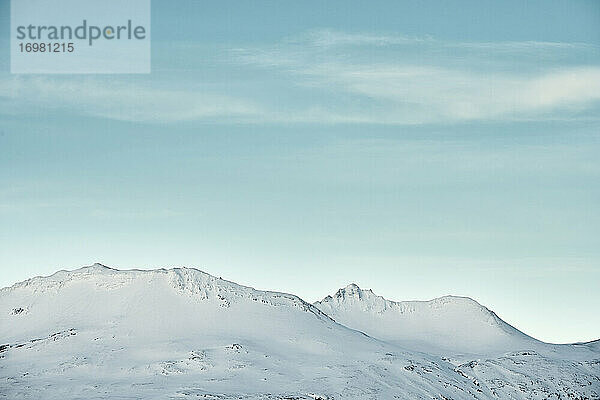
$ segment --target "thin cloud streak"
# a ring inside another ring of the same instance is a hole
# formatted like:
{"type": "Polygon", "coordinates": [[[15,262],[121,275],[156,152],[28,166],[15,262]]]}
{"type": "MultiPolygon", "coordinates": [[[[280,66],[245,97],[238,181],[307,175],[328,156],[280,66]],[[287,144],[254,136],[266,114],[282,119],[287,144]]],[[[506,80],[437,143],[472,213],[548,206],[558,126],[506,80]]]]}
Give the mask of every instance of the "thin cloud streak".
{"type": "Polygon", "coordinates": [[[51,77],[19,78],[0,80],[0,103],[4,98],[7,102],[4,112],[23,113],[34,107],[46,109],[64,109],[84,115],[126,121],[152,123],[166,123],[180,121],[199,120],[215,118],[241,118],[259,114],[261,109],[250,101],[220,94],[172,88],[168,89],[154,87],[148,83],[136,84],[105,78],[71,79],[67,80],[51,77]]]}
{"type": "Polygon", "coordinates": [[[414,125],[476,121],[571,120],[580,118],[593,119],[600,102],[600,64],[556,64],[572,51],[587,55],[594,46],[578,43],[524,42],[485,43],[460,43],[440,41],[430,37],[414,38],[397,35],[385,35],[317,30],[261,47],[229,49],[229,56],[213,62],[215,67],[242,69],[245,78],[232,82],[224,72],[216,81],[209,82],[172,73],[139,78],[133,81],[107,76],[67,79],[51,76],[8,76],[0,80],[0,114],[19,115],[47,110],[65,110],[87,116],[144,123],[171,123],[181,121],[202,121],[218,123],[278,124],[282,123],[414,125]],[[524,55],[529,49],[548,55],[534,63],[524,55]],[[257,76],[268,77],[253,87],[258,96],[247,90],[257,76]],[[458,48],[457,52],[445,51],[450,47],[458,48]],[[507,58],[512,60],[509,69],[505,64],[507,58]],[[199,86],[209,83],[210,91],[199,86]],[[500,53],[502,61],[495,58],[500,53]]]}
{"type": "Polygon", "coordinates": [[[600,65],[558,65],[554,62],[544,67],[538,56],[533,65],[519,57],[523,51],[536,50],[547,55],[543,60],[564,58],[570,51],[587,52],[596,46],[579,43],[529,42],[473,43],[442,42],[429,37],[421,38],[365,34],[348,34],[322,29],[291,39],[272,47],[234,50],[234,54],[240,62],[266,69],[271,69],[288,76],[296,85],[313,88],[346,98],[351,96],[370,106],[347,111],[351,123],[360,120],[371,123],[401,124],[449,123],[478,120],[567,120],[597,106],[600,99],[600,65]],[[441,50],[450,47],[461,48],[463,52],[449,56],[441,50]],[[435,57],[425,57],[421,50],[425,47],[438,50],[435,57]],[[494,59],[499,56],[504,59],[512,55],[511,69],[494,59]],[[390,47],[383,54],[378,47],[390,47]],[[474,54],[473,48],[481,52],[474,54]]]}
{"type": "Polygon", "coordinates": [[[494,42],[471,42],[445,41],[439,40],[431,36],[412,36],[393,34],[378,34],[365,32],[351,33],[328,29],[316,29],[303,34],[287,38],[285,42],[292,44],[309,44],[313,46],[321,46],[325,47],[340,46],[357,46],[366,45],[383,46],[406,45],[430,45],[440,47],[445,47],[475,49],[483,49],[496,51],[501,50],[512,50],[517,51],[527,49],[590,49],[599,48],[597,46],[585,43],[552,42],[542,41],[516,41],[494,42]]]}

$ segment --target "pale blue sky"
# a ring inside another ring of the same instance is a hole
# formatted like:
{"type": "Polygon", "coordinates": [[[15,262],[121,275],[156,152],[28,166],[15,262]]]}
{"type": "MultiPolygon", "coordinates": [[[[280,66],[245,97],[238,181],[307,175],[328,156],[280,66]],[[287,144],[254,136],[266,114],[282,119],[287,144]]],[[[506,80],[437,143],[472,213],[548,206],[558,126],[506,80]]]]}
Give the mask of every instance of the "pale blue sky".
{"type": "Polygon", "coordinates": [[[151,75],[23,76],[8,74],[8,1],[0,0],[0,136],[0,287],[37,275],[99,262],[121,268],[192,266],[256,288],[289,291],[313,302],[353,281],[393,300],[426,299],[448,294],[472,296],[527,333],[555,343],[600,338],[600,160],[600,1],[333,2],[261,2],[153,1],[151,75]]]}

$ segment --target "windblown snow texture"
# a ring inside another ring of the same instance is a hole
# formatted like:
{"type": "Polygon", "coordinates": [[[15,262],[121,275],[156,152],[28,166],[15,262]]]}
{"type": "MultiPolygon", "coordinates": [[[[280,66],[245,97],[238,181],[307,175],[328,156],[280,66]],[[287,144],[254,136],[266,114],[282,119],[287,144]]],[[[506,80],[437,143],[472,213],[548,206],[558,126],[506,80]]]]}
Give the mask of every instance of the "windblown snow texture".
{"type": "Polygon", "coordinates": [[[537,341],[505,323],[491,311],[468,298],[445,297],[427,302],[392,302],[352,285],[312,305],[291,294],[253,290],[191,268],[145,271],[119,271],[98,264],[73,271],[61,271],[49,277],[37,277],[0,290],[0,399],[412,399],[600,399],[600,354],[598,344],[550,345],[537,341]]]}

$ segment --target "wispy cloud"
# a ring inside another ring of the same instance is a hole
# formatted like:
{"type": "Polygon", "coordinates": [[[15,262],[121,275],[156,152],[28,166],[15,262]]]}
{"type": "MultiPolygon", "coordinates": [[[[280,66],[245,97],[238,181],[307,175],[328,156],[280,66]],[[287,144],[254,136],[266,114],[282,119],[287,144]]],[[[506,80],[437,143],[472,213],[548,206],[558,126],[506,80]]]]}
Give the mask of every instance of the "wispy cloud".
{"type": "MultiPolygon", "coordinates": [[[[227,118],[246,118],[260,114],[260,107],[248,100],[216,93],[210,93],[200,90],[158,87],[150,81],[138,82],[134,83],[111,77],[87,78],[37,77],[19,77],[0,80],[0,101],[4,100],[4,112],[23,113],[38,108],[51,110],[62,109],[72,113],[112,119],[139,122],[169,122],[193,120],[227,118]]],[[[181,82],[175,82],[180,86],[181,82]]]]}
{"type": "Polygon", "coordinates": [[[349,93],[368,97],[383,104],[390,114],[385,120],[410,123],[495,119],[550,118],[552,112],[554,117],[584,110],[600,99],[600,68],[591,67],[571,68],[550,72],[537,76],[524,76],[519,74],[472,72],[440,68],[390,65],[346,65],[309,72],[323,81],[332,84],[349,93]]]}
{"type": "Polygon", "coordinates": [[[312,30],[301,35],[287,38],[285,41],[289,43],[308,43],[313,45],[326,47],[346,45],[354,46],[359,45],[372,45],[385,46],[401,44],[403,45],[430,42],[435,42],[434,38],[430,36],[420,37],[400,35],[375,34],[371,33],[351,33],[325,29],[320,29],[316,30],[312,30]]]}
{"type": "Polygon", "coordinates": [[[518,51],[522,49],[531,50],[564,49],[593,49],[598,47],[590,44],[578,42],[522,41],[484,42],[472,42],[439,40],[431,36],[413,36],[397,34],[382,34],[366,32],[346,32],[328,29],[316,29],[304,33],[286,38],[283,42],[292,44],[297,43],[323,47],[346,46],[429,46],[453,48],[482,49],[497,51],[502,50],[518,51]]]}
{"type": "Polygon", "coordinates": [[[393,124],[459,123],[464,121],[569,120],[580,118],[596,118],[594,112],[600,105],[600,59],[596,47],[582,43],[526,42],[474,43],[442,41],[431,37],[413,37],[385,34],[339,32],[330,30],[316,30],[261,46],[230,48],[227,57],[211,58],[209,68],[220,73],[208,78],[187,69],[180,74],[172,72],[129,80],[113,76],[83,78],[44,76],[6,76],[0,79],[0,113],[23,114],[32,109],[61,109],[71,113],[121,120],[151,123],[168,123],[178,121],[197,121],[264,123],[311,123],[334,124],[344,123],[393,124]]]}
{"type": "MultiPolygon", "coordinates": [[[[360,105],[355,109],[345,109],[349,123],[361,119],[366,122],[398,124],[413,124],[475,120],[564,119],[598,105],[600,98],[600,63],[577,65],[559,62],[574,53],[587,55],[595,46],[579,43],[526,42],[478,43],[443,42],[429,37],[417,38],[398,36],[363,34],[349,34],[326,30],[311,32],[269,48],[239,49],[235,51],[241,62],[266,68],[271,68],[289,76],[295,84],[315,88],[329,93],[355,97],[360,105]]],[[[335,107],[328,107],[332,115],[336,115],[335,107]]]]}

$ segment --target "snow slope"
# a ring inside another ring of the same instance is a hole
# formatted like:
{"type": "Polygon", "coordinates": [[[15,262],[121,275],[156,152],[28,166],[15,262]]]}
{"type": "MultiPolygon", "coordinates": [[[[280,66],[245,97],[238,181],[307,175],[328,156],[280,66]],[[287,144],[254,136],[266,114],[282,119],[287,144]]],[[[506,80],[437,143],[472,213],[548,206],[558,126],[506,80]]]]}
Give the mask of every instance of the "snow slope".
{"type": "Polygon", "coordinates": [[[582,345],[584,353],[561,349],[555,356],[523,351],[455,366],[438,355],[426,354],[373,338],[335,322],[316,307],[290,294],[259,291],[217,278],[194,269],[179,269],[144,271],[118,271],[97,264],[74,271],[61,271],[49,277],[38,277],[0,290],[0,399],[295,399],[490,399],[494,398],[535,399],[564,397],[598,399],[600,380],[600,362],[598,353],[582,345]]]}
{"type": "Polygon", "coordinates": [[[340,323],[378,338],[425,352],[450,356],[460,354],[476,356],[484,355],[488,356],[497,355],[512,351],[538,348],[542,343],[528,336],[500,319],[496,314],[472,299],[465,297],[447,296],[427,301],[410,301],[394,302],[374,294],[372,290],[363,290],[355,284],[351,284],[339,290],[332,296],[328,296],[321,301],[314,303],[316,307],[340,323]]]}

